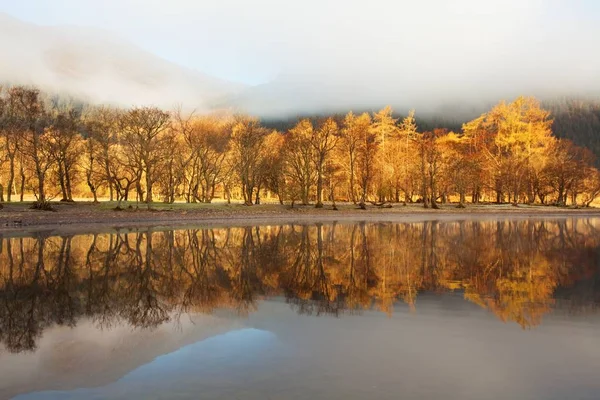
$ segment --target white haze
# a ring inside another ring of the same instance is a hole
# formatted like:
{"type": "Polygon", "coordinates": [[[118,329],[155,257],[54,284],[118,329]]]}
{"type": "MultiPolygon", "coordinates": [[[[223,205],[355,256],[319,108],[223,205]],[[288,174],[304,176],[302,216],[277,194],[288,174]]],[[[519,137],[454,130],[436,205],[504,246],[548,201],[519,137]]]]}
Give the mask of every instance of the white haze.
{"type": "MultiPolygon", "coordinates": [[[[331,1],[230,0],[210,1],[176,0],[105,0],[101,2],[22,0],[25,6],[8,5],[8,0],[0,0],[1,9],[16,13],[19,17],[41,23],[99,27],[112,32],[157,55],[207,74],[235,81],[260,84],[237,93],[239,86],[224,89],[212,87],[220,96],[210,95],[213,105],[224,93],[230,95],[218,104],[269,117],[328,111],[345,111],[349,109],[374,109],[389,103],[399,109],[416,108],[418,113],[464,110],[522,94],[543,97],[593,95],[600,93],[600,7],[595,1],[519,0],[331,1]]],[[[122,88],[123,75],[114,80],[112,72],[87,81],[103,98],[161,99],[163,103],[190,103],[204,97],[202,85],[184,90],[185,83],[152,88],[152,95],[135,87],[122,88]]],[[[22,74],[35,66],[21,63],[22,74]]]]}
{"type": "Polygon", "coordinates": [[[84,101],[121,106],[148,105],[170,108],[181,105],[207,111],[239,92],[243,86],[211,77],[164,60],[102,30],[84,29],[69,27],[49,27],[23,23],[8,16],[0,14],[0,71],[0,82],[9,85],[17,84],[34,85],[50,93],[68,95],[84,101]]]}

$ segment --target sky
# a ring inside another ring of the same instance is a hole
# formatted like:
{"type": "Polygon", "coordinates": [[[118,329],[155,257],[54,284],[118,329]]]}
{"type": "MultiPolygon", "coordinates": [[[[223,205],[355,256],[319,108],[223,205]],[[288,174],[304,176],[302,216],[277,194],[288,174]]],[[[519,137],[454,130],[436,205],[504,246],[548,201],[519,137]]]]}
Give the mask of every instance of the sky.
{"type": "Polygon", "coordinates": [[[252,85],[277,82],[289,93],[292,87],[330,86],[337,97],[360,94],[364,103],[391,101],[400,93],[416,102],[434,96],[446,101],[459,91],[474,99],[484,96],[500,97],[518,92],[537,94],[548,92],[597,92],[600,87],[600,0],[425,0],[417,1],[369,0],[304,0],[300,1],[262,0],[101,0],[0,0],[0,10],[22,20],[44,25],[75,25],[105,30],[168,60],[220,78],[252,85]]]}

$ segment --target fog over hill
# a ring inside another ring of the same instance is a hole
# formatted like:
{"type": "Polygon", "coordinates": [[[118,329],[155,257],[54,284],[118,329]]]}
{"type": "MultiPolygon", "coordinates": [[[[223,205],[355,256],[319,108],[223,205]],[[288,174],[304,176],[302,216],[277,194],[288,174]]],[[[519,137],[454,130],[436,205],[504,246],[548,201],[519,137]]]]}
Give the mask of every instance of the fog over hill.
{"type": "Polygon", "coordinates": [[[180,104],[201,110],[208,110],[241,90],[243,85],[221,80],[172,63],[134,46],[116,35],[97,29],[68,26],[40,26],[20,21],[0,12],[0,81],[9,84],[20,84],[35,85],[46,91],[67,94],[92,103],[106,103],[123,106],[140,105],[153,105],[170,108],[180,104]]]}
{"type": "Polygon", "coordinates": [[[533,95],[546,102],[569,97],[597,98],[600,94],[600,58],[595,50],[600,44],[600,29],[597,23],[600,7],[595,1],[490,0],[484,2],[477,0],[402,2],[375,0],[367,6],[359,1],[309,0],[298,2],[228,0],[219,2],[174,0],[167,5],[159,0],[104,0],[101,7],[91,7],[76,0],[62,0],[51,7],[43,0],[28,0],[29,7],[7,2],[3,9],[27,20],[53,26],[40,26],[0,14],[1,82],[37,84],[43,88],[83,96],[90,101],[124,105],[153,104],[171,109],[175,103],[205,111],[217,108],[253,114],[270,120],[317,114],[375,110],[389,104],[401,115],[414,108],[418,117],[463,120],[474,117],[502,99],[511,100],[520,95],[533,95]],[[247,85],[235,84],[216,77],[245,81],[247,85]]]}

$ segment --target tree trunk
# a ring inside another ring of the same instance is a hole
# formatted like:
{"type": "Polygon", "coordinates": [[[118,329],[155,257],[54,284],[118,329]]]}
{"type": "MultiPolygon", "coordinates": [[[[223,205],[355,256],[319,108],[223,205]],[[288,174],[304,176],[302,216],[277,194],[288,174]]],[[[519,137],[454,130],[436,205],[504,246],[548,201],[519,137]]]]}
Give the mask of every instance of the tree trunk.
{"type": "Polygon", "coordinates": [[[302,199],[302,205],[308,205],[309,203],[309,195],[308,184],[301,189],[302,191],[301,195],[302,199]]]}
{"type": "Polygon", "coordinates": [[[94,185],[88,180],[88,186],[89,186],[91,191],[93,195],[93,201],[94,203],[98,203],[97,195],[97,191],[94,185]]]}
{"type": "Polygon", "coordinates": [[[67,166],[65,166],[65,182],[66,186],[67,198],[69,201],[73,201],[72,192],[72,188],[70,174],[70,168],[67,168],[67,166]]]}
{"type": "Polygon", "coordinates": [[[94,200],[94,204],[98,202],[97,197],[97,189],[93,183],[92,184],[91,178],[92,172],[91,167],[90,169],[86,174],[86,178],[87,184],[90,190],[93,195],[94,200]]]}
{"type": "Polygon", "coordinates": [[[225,186],[225,191],[227,202],[227,204],[231,204],[231,194],[229,186],[225,186]]]}
{"type": "Polygon", "coordinates": [[[104,172],[107,180],[109,191],[109,195],[110,201],[114,201],[114,195],[113,186],[114,184],[110,170],[109,156],[108,147],[106,147],[103,149],[105,161],[104,162],[104,172]]]}
{"type": "Polygon", "coordinates": [[[323,207],[322,196],[323,184],[322,167],[319,167],[317,171],[318,175],[317,176],[317,184],[316,203],[315,208],[321,208],[323,207]]]}
{"type": "Polygon", "coordinates": [[[24,168],[22,160],[21,159],[20,168],[20,179],[21,177],[20,184],[20,192],[19,190],[20,198],[20,202],[22,202],[24,201],[24,197],[25,181],[26,177],[25,175],[24,168]]]}
{"type": "Polygon", "coordinates": [[[355,179],[354,174],[355,174],[354,169],[354,162],[355,162],[353,154],[350,154],[350,198],[354,205],[355,203],[356,205],[356,196],[354,190],[355,183],[355,179]]]}
{"type": "Polygon", "coordinates": [[[562,184],[560,184],[558,190],[558,197],[557,201],[559,206],[562,206],[566,204],[566,201],[564,191],[565,193],[564,185],[562,184]]]}
{"type": "Polygon", "coordinates": [[[435,183],[432,182],[431,185],[431,207],[434,209],[439,209],[436,198],[436,188],[435,183]]]}
{"type": "Polygon", "coordinates": [[[253,189],[251,186],[247,185],[246,185],[244,194],[245,200],[245,205],[249,206],[253,205],[253,201],[252,203],[253,197],[253,189]]]}
{"type": "Polygon", "coordinates": [[[146,203],[150,204],[153,200],[152,189],[153,183],[149,171],[147,170],[145,175],[146,179],[146,203]]]}
{"type": "Polygon", "coordinates": [[[208,203],[211,203],[213,198],[215,197],[216,183],[214,180],[211,185],[211,188],[209,196],[207,200],[208,203]]]}
{"type": "Polygon", "coordinates": [[[11,202],[13,186],[14,185],[15,167],[15,160],[14,153],[9,159],[9,174],[8,181],[7,202],[11,202]]]}
{"type": "Polygon", "coordinates": [[[141,186],[140,180],[139,177],[136,181],[135,186],[136,184],[137,200],[139,202],[143,202],[144,200],[144,193],[141,186]]]}
{"type": "Polygon", "coordinates": [[[58,168],[58,174],[59,182],[61,190],[62,197],[61,201],[66,201],[68,200],[65,182],[65,174],[63,166],[62,161],[59,161],[58,168]]]}

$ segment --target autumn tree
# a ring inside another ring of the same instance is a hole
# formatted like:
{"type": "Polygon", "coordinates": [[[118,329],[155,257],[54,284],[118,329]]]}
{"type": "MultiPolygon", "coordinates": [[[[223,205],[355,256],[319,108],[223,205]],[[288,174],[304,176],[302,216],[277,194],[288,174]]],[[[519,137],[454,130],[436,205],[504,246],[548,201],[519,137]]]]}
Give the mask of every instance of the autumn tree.
{"type": "Polygon", "coordinates": [[[6,91],[0,87],[0,136],[2,140],[2,146],[5,158],[8,164],[8,175],[6,189],[6,198],[9,203],[12,199],[12,195],[15,187],[16,169],[18,158],[19,142],[19,138],[22,128],[20,119],[14,104],[6,91]]]}
{"type": "Polygon", "coordinates": [[[139,163],[134,155],[127,151],[127,147],[120,143],[115,145],[114,151],[115,150],[109,166],[110,179],[114,186],[116,198],[118,202],[116,209],[120,209],[121,202],[130,200],[130,192],[133,188],[133,187],[138,185],[141,179],[139,163]]]}
{"type": "Polygon", "coordinates": [[[367,140],[366,139],[367,136],[371,137],[372,133],[370,132],[371,122],[371,117],[367,112],[359,115],[349,112],[344,118],[340,138],[339,148],[341,153],[341,157],[344,161],[345,167],[348,172],[348,191],[352,202],[357,204],[357,175],[359,170],[358,159],[361,148],[367,140]]]}
{"type": "Polygon", "coordinates": [[[126,149],[130,154],[132,163],[138,170],[138,177],[145,176],[145,200],[149,205],[153,200],[153,186],[157,179],[157,172],[164,154],[161,147],[170,124],[170,114],[155,107],[142,107],[132,109],[122,115],[120,121],[120,128],[122,135],[122,141],[126,149]]]}
{"type": "Polygon", "coordinates": [[[313,151],[314,161],[316,173],[316,208],[323,208],[323,203],[322,201],[323,189],[324,169],[339,139],[339,131],[337,123],[332,118],[328,118],[320,124],[317,129],[313,129],[310,141],[313,151]]]}
{"type": "Polygon", "coordinates": [[[582,193],[582,206],[589,207],[600,195],[600,173],[597,169],[588,167],[587,172],[585,176],[581,185],[582,193]]]}
{"type": "Polygon", "coordinates": [[[398,165],[402,177],[399,179],[404,193],[404,204],[408,203],[411,199],[412,189],[413,184],[411,177],[413,169],[413,163],[415,151],[414,144],[417,137],[417,125],[414,117],[415,113],[412,109],[408,115],[403,119],[398,128],[398,139],[400,143],[398,147],[402,149],[401,153],[402,159],[401,165],[398,165]]]}
{"type": "Polygon", "coordinates": [[[182,148],[183,160],[182,169],[184,170],[186,202],[197,201],[210,203],[213,199],[216,186],[222,182],[227,171],[225,159],[228,150],[231,131],[231,123],[227,120],[220,119],[215,116],[197,116],[193,115],[185,116],[179,110],[176,114],[175,130],[183,139],[185,144],[182,148]]]}
{"type": "Polygon", "coordinates": [[[184,181],[184,163],[183,148],[184,146],[183,141],[176,130],[170,128],[164,133],[161,145],[161,155],[159,159],[159,169],[160,173],[157,174],[157,182],[159,183],[160,193],[164,202],[170,204],[174,203],[179,189],[184,181]]]}
{"type": "Polygon", "coordinates": [[[253,205],[253,197],[256,188],[260,186],[264,177],[264,166],[263,159],[266,155],[267,151],[265,141],[268,131],[255,119],[244,117],[239,117],[237,122],[233,126],[231,138],[231,152],[233,157],[234,167],[240,182],[245,205],[253,205]]]}
{"type": "Polygon", "coordinates": [[[360,191],[360,197],[359,204],[364,209],[368,194],[373,182],[377,160],[377,155],[380,143],[377,139],[377,132],[368,125],[370,121],[368,114],[362,114],[359,118],[363,119],[359,123],[359,142],[358,142],[356,159],[358,167],[358,179],[360,191]]]}
{"type": "Polygon", "coordinates": [[[431,132],[425,132],[421,134],[418,140],[419,146],[419,151],[421,162],[421,175],[422,185],[421,189],[423,204],[425,208],[431,207],[435,209],[439,208],[437,203],[439,179],[441,175],[443,151],[441,143],[448,132],[443,129],[436,129],[431,132]]]}
{"type": "Polygon", "coordinates": [[[481,152],[484,156],[493,180],[491,187],[496,193],[496,202],[502,202],[508,195],[508,200],[514,203],[519,202],[523,194],[528,195],[528,202],[532,197],[533,187],[531,170],[538,167],[535,162],[548,148],[552,142],[551,122],[548,112],[542,109],[537,101],[532,98],[519,97],[512,103],[501,102],[489,112],[463,125],[463,132],[472,142],[477,144],[477,151],[481,152]]]}
{"type": "Polygon", "coordinates": [[[19,149],[27,160],[33,165],[35,176],[37,183],[34,192],[39,202],[43,204],[46,200],[46,176],[53,163],[45,133],[48,124],[47,111],[45,106],[42,100],[38,89],[21,86],[17,86],[9,89],[8,101],[14,120],[14,128],[22,134],[22,144],[19,149]]]}
{"type": "Polygon", "coordinates": [[[198,163],[200,170],[199,174],[201,183],[204,202],[210,202],[214,196],[215,192],[215,187],[223,181],[225,175],[231,172],[224,160],[229,147],[230,135],[231,135],[230,122],[218,122],[214,128],[206,131],[202,139],[203,149],[199,158],[198,163]]]}
{"type": "MultiPolygon", "coordinates": [[[[0,85],[0,131],[2,134],[4,141],[3,146],[0,147],[0,170],[3,170],[3,164],[9,156],[4,154],[7,153],[8,143],[6,139],[6,129],[7,131],[6,117],[5,112],[6,114],[5,100],[3,97],[3,89],[0,85]]],[[[0,176],[0,203],[4,203],[4,187],[2,183],[3,176],[0,176]]],[[[9,185],[8,190],[11,191],[13,186],[9,185]]],[[[0,209],[2,209],[2,204],[0,204],[0,209]]],[[[13,168],[13,177],[14,175],[14,166],[13,168]]]]}
{"type": "Polygon", "coordinates": [[[464,136],[460,136],[453,134],[447,135],[445,143],[446,173],[446,177],[449,182],[457,193],[459,197],[458,207],[461,208],[465,207],[467,193],[470,188],[474,190],[477,173],[477,167],[470,155],[468,141],[464,136]]]}
{"type": "Polygon", "coordinates": [[[274,131],[265,138],[266,146],[269,150],[270,156],[265,159],[265,184],[266,188],[278,197],[279,203],[283,205],[286,197],[288,197],[288,186],[286,182],[284,170],[285,162],[285,158],[283,150],[285,141],[283,135],[276,131],[274,131]]]}
{"type": "Polygon", "coordinates": [[[121,112],[117,109],[101,106],[103,107],[93,107],[87,110],[82,117],[83,121],[84,131],[86,135],[85,151],[86,159],[84,166],[86,177],[86,182],[95,200],[97,199],[97,191],[102,184],[108,189],[109,198],[110,202],[114,200],[116,187],[115,177],[113,173],[115,168],[113,164],[115,163],[117,146],[119,139],[119,123],[121,116],[121,112]]]}
{"type": "Polygon", "coordinates": [[[56,168],[57,176],[61,191],[62,197],[61,201],[73,201],[73,186],[76,179],[76,169],[81,152],[82,139],[79,132],[80,126],[80,115],[79,111],[69,106],[63,109],[54,109],[51,118],[51,124],[47,129],[45,136],[48,144],[49,153],[52,158],[56,168]]]}
{"type": "Polygon", "coordinates": [[[296,124],[286,135],[283,150],[285,162],[285,167],[284,172],[290,181],[289,185],[289,189],[292,201],[297,197],[300,199],[303,205],[308,205],[310,195],[312,188],[316,182],[316,170],[314,166],[315,153],[312,139],[314,136],[314,127],[310,120],[304,119],[296,124]]]}

